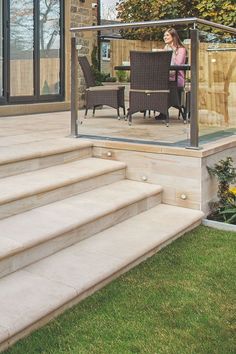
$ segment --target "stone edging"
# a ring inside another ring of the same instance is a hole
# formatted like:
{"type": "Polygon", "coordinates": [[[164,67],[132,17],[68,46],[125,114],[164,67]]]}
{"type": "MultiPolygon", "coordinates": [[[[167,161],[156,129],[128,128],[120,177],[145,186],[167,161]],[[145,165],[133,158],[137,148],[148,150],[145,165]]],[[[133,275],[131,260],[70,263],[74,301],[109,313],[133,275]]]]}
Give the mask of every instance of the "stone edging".
{"type": "Polygon", "coordinates": [[[236,225],[229,224],[221,222],[205,219],[203,219],[202,222],[203,225],[206,226],[221,230],[230,231],[236,232],[236,225]]]}

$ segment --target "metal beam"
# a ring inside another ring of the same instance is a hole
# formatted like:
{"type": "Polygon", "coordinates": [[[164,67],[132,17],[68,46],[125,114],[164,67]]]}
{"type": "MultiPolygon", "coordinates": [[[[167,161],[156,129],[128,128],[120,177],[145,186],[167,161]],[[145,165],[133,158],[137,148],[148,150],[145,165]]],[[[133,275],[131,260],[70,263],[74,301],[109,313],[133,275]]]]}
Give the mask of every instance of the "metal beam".
{"type": "Polygon", "coordinates": [[[78,135],[78,51],[76,47],[76,37],[72,37],[71,40],[71,136],[76,137],[77,139],[78,135]]]}
{"type": "Polygon", "coordinates": [[[138,28],[151,27],[155,27],[172,26],[184,24],[184,25],[188,24],[192,24],[196,26],[197,24],[201,25],[205,25],[213,28],[217,28],[229,33],[236,34],[236,29],[232,27],[201,19],[194,17],[190,18],[181,18],[168,20],[148,21],[128,23],[124,23],[104,25],[90,26],[78,27],[74,27],[70,29],[71,32],[92,31],[101,31],[107,29],[111,29],[109,30],[115,29],[138,28]]]}
{"type": "Polygon", "coordinates": [[[199,76],[199,31],[196,29],[190,29],[191,49],[191,83],[190,106],[191,121],[190,128],[190,144],[189,148],[199,149],[199,132],[198,109],[198,98],[199,92],[198,94],[199,76]]]}

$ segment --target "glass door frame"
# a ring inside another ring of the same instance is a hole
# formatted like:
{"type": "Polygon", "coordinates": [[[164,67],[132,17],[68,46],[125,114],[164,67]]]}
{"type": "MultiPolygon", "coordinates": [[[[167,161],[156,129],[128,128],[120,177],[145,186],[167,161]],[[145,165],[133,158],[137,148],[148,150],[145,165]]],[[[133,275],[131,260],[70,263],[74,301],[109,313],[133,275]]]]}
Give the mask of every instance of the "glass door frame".
{"type": "Polygon", "coordinates": [[[9,55],[8,48],[8,44],[7,46],[8,41],[7,36],[9,23],[8,20],[8,13],[6,3],[7,2],[3,0],[2,3],[2,20],[1,18],[2,24],[2,32],[3,36],[2,41],[2,53],[3,61],[2,66],[3,64],[2,73],[2,77],[3,83],[2,81],[3,89],[3,94],[0,98],[0,106],[1,104],[5,104],[7,103],[8,95],[7,86],[8,88],[8,66],[7,64],[9,55]]]}
{"type": "Polygon", "coordinates": [[[33,0],[34,8],[33,16],[34,28],[34,41],[33,64],[33,82],[34,94],[31,96],[10,96],[10,0],[3,0],[3,12],[4,16],[3,19],[4,51],[3,56],[4,60],[3,77],[4,97],[0,97],[0,104],[32,103],[51,102],[63,101],[65,97],[65,45],[64,40],[65,36],[64,23],[65,23],[64,18],[65,14],[64,7],[65,0],[60,0],[60,19],[59,23],[60,27],[60,51],[59,49],[60,69],[59,75],[60,83],[60,90],[59,94],[40,95],[40,33],[39,29],[40,13],[40,2],[37,0],[33,0]]]}

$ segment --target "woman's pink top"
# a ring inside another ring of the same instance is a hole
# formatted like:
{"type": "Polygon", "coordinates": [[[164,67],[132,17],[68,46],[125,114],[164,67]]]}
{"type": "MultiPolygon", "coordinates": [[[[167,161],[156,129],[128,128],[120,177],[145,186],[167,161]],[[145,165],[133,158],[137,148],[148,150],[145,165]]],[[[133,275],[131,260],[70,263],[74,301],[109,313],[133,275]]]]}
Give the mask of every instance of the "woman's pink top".
{"type": "MultiPolygon", "coordinates": [[[[174,50],[173,51],[171,62],[171,65],[181,65],[186,63],[186,53],[187,55],[186,48],[184,47],[180,47],[174,50]]],[[[185,78],[184,71],[178,71],[177,82],[178,87],[183,87],[185,83],[185,78]]],[[[175,71],[171,72],[170,73],[170,81],[175,81],[175,71]]],[[[170,50],[170,48],[166,46],[165,48],[166,50],[170,50]]]]}

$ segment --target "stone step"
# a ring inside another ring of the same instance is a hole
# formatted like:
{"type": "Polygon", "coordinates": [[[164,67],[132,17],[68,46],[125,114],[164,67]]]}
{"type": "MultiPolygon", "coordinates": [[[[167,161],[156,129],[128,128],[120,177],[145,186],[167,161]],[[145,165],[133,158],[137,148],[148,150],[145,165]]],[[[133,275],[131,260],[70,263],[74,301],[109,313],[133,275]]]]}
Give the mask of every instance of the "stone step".
{"type": "Polygon", "coordinates": [[[152,207],[160,203],[162,189],[160,186],[127,180],[123,180],[101,187],[85,193],[34,209],[30,211],[0,220],[0,278],[40,259],[56,252],[96,233],[152,207]]]}
{"type": "Polygon", "coordinates": [[[88,141],[83,141],[75,139],[63,138],[58,139],[50,139],[41,141],[33,142],[26,144],[25,143],[8,146],[1,146],[0,167],[0,178],[31,171],[76,160],[93,156],[92,155],[92,143],[88,141]]]}
{"type": "Polygon", "coordinates": [[[91,237],[5,277],[0,279],[0,350],[3,350],[19,339],[45,324],[57,315],[105,285],[112,280],[147,258],[187,231],[199,224],[203,215],[199,211],[161,204],[152,208],[91,237]]]}
{"type": "Polygon", "coordinates": [[[90,158],[84,159],[42,169],[0,179],[0,219],[1,219],[44,205],[90,190],[94,188],[120,180],[124,178],[126,165],[122,162],[115,161],[96,158],[90,158]]]}

